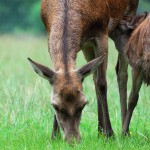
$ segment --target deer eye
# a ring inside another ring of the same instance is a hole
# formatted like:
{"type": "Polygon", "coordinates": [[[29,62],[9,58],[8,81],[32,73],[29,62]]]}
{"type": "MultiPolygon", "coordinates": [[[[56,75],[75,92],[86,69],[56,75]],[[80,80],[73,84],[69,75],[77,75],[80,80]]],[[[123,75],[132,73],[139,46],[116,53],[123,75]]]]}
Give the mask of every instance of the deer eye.
{"type": "Polygon", "coordinates": [[[75,115],[75,117],[79,117],[80,116],[82,111],[84,107],[80,107],[76,110],[75,115]]]}
{"type": "Polygon", "coordinates": [[[79,113],[82,111],[85,106],[84,104],[83,106],[78,108],[76,112],[79,113]]]}
{"type": "Polygon", "coordinates": [[[81,107],[77,109],[77,112],[81,112],[82,111],[84,107],[81,107]]]}
{"type": "Polygon", "coordinates": [[[59,109],[57,105],[56,104],[52,104],[54,109],[58,111],[59,109]]]}
{"type": "Polygon", "coordinates": [[[80,107],[77,109],[77,112],[81,112],[85,106],[85,105],[89,103],[88,102],[87,100],[86,103],[85,103],[80,107]]]}

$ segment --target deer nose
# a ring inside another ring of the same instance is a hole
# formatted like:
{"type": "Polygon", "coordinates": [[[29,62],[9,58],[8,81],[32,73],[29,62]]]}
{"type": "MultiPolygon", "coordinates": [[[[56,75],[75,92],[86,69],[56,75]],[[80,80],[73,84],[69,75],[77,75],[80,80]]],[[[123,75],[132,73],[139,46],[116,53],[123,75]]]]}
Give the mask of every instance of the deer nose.
{"type": "Polygon", "coordinates": [[[65,136],[65,141],[66,141],[71,144],[71,143],[76,142],[80,142],[81,141],[81,137],[79,133],[78,134],[76,133],[72,134],[74,133],[70,134],[69,134],[65,136]]]}

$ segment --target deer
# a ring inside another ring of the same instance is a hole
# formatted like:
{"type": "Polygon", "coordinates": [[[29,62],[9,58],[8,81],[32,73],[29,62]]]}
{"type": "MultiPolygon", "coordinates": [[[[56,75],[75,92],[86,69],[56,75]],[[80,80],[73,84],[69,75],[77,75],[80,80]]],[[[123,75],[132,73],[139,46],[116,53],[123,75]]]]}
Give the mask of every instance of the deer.
{"type": "Polygon", "coordinates": [[[30,63],[37,74],[44,78],[48,80],[53,89],[51,96],[51,103],[54,109],[54,120],[53,125],[52,140],[59,134],[61,128],[63,132],[65,141],[69,142],[73,139],[80,141],[81,138],[79,130],[79,126],[81,118],[82,111],[88,101],[86,99],[83,93],[83,88],[82,83],[87,75],[93,74],[93,78],[97,97],[98,111],[98,133],[103,133],[107,136],[112,136],[114,132],[111,125],[107,103],[107,82],[106,77],[108,54],[108,37],[118,24],[122,18],[127,16],[130,18],[134,16],[133,6],[136,8],[138,4],[138,0],[105,0],[57,0],[42,0],[41,9],[41,17],[47,31],[48,35],[48,51],[49,51],[53,66],[53,70],[47,67],[36,62],[29,58],[30,63]],[[79,69],[76,69],[75,65],[77,54],[81,49],[88,63],[84,66],[79,69]]]}
{"type": "MultiPolygon", "coordinates": [[[[139,97],[139,93],[141,86],[143,82],[147,84],[148,85],[150,85],[150,13],[145,12],[135,16],[132,20],[128,21],[122,20],[116,28],[115,33],[111,33],[116,37],[116,47],[121,46],[123,49],[122,53],[124,54],[126,63],[130,64],[130,65],[132,69],[132,88],[130,94],[128,103],[128,107],[123,125],[122,132],[123,135],[130,135],[129,128],[133,112],[137,104],[139,97]]],[[[118,61],[117,67],[120,65],[118,61]]]]}

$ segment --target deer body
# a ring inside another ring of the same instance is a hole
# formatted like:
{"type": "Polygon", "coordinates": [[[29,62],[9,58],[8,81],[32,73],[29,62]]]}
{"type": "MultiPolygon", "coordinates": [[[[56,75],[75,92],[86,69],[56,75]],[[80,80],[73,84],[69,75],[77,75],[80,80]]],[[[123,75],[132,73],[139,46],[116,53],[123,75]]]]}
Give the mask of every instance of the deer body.
{"type": "Polygon", "coordinates": [[[97,95],[98,109],[98,131],[100,132],[103,130],[106,135],[112,135],[113,131],[111,125],[107,105],[107,89],[106,74],[107,62],[108,40],[108,34],[112,32],[115,28],[123,16],[125,12],[129,14],[129,0],[61,0],[42,0],[41,11],[41,17],[46,28],[48,35],[48,47],[51,58],[53,63],[54,71],[29,59],[35,71],[41,76],[47,79],[53,87],[51,102],[55,110],[54,123],[53,133],[52,136],[54,137],[59,129],[59,125],[62,129],[66,140],[69,141],[73,138],[80,140],[79,125],[82,110],[87,102],[82,92],[82,82],[85,77],[91,73],[94,73],[94,81],[97,95]],[[75,67],[75,62],[77,54],[81,47],[86,58],[89,63],[77,71],[75,67]],[[104,53],[106,53],[106,57],[104,59],[104,53]]]}
{"type": "Polygon", "coordinates": [[[129,62],[133,69],[135,69],[140,72],[142,73],[142,77],[144,82],[148,85],[150,85],[150,30],[150,14],[146,14],[144,19],[134,30],[131,36],[128,40],[125,52],[127,58],[129,62]]]}
{"type": "Polygon", "coordinates": [[[76,55],[85,42],[94,37],[99,36],[96,34],[101,34],[100,30],[108,30],[104,32],[108,32],[113,30],[119,22],[123,15],[127,6],[127,0],[116,0],[115,2],[112,0],[108,0],[108,2],[103,0],[81,0],[83,1],[75,0],[43,0],[41,10],[41,16],[44,23],[46,27],[48,33],[49,43],[49,51],[54,65],[54,69],[56,70],[63,69],[67,69],[64,67],[75,69],[75,61],[76,55]],[[99,33],[96,32],[99,31],[99,33]]]}

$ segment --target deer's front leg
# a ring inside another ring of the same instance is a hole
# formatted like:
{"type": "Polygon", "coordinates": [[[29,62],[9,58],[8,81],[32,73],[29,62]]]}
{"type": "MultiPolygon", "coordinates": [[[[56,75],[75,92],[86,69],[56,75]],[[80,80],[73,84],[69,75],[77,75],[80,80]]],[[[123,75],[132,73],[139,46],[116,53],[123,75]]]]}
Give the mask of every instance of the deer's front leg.
{"type": "Polygon", "coordinates": [[[96,94],[97,98],[97,102],[98,114],[98,133],[101,134],[104,130],[103,114],[103,112],[102,107],[103,109],[100,96],[99,91],[99,89],[97,85],[97,72],[95,72],[93,76],[93,78],[95,86],[96,94]]]}
{"type": "MultiPolygon", "coordinates": [[[[97,73],[96,71],[93,75],[93,78],[95,86],[96,93],[97,99],[98,115],[98,132],[101,133],[102,133],[103,129],[103,117],[102,106],[100,96],[98,90],[96,79],[97,79],[97,73]]],[[[87,61],[91,61],[91,60],[95,59],[95,49],[94,51],[95,47],[95,41],[91,42],[93,41],[88,42],[85,46],[84,44],[84,47],[82,49],[84,55],[87,61]]]]}
{"type": "Polygon", "coordinates": [[[106,136],[110,136],[114,133],[113,132],[111,125],[108,109],[107,98],[107,86],[106,73],[107,67],[108,55],[108,36],[107,31],[102,33],[101,33],[99,37],[98,39],[97,37],[97,55],[99,56],[104,53],[106,53],[107,55],[105,58],[104,62],[100,65],[97,71],[97,77],[96,82],[100,99],[99,104],[100,102],[102,106],[103,118],[103,122],[104,134],[106,134],[106,136]]]}
{"type": "Polygon", "coordinates": [[[56,136],[60,137],[60,128],[57,121],[56,116],[57,115],[54,115],[53,128],[52,134],[51,138],[52,140],[56,138],[56,136]]]}
{"type": "Polygon", "coordinates": [[[128,67],[128,64],[123,53],[119,53],[118,57],[118,61],[116,67],[116,71],[118,84],[120,97],[121,110],[122,122],[122,128],[123,126],[126,115],[127,111],[127,85],[128,75],[127,71],[128,67]]]}
{"type": "Polygon", "coordinates": [[[137,70],[133,69],[132,72],[132,89],[130,95],[128,104],[128,108],[126,116],[123,127],[122,132],[123,135],[128,135],[129,133],[129,126],[131,119],[133,111],[137,104],[139,96],[139,91],[141,87],[142,83],[142,74],[137,70]]]}

